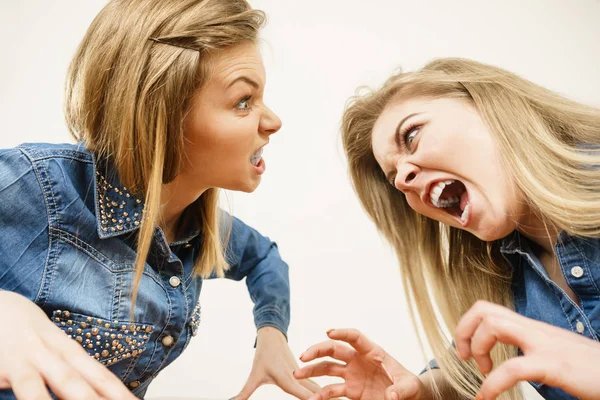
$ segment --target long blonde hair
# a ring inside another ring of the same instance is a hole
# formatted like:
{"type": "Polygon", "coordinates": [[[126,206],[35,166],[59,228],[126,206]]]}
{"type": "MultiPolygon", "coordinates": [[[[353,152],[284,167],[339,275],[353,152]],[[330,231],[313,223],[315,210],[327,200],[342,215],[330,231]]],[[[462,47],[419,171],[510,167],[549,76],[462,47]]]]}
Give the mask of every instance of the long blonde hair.
{"type": "MultiPolygon", "coordinates": [[[[160,213],[162,185],[173,180],[182,168],[184,152],[184,120],[191,106],[192,97],[208,78],[208,56],[220,50],[248,41],[256,41],[258,33],[266,18],[262,11],[252,9],[245,0],[112,0],[104,7],[91,24],[72,61],[67,77],[65,115],[71,133],[100,159],[109,159],[116,166],[121,182],[133,193],[145,199],[144,210],[137,241],[136,272],[132,292],[132,316],[140,280],[160,213]]],[[[201,277],[222,276],[227,267],[224,251],[226,239],[219,226],[218,189],[214,188],[208,190],[188,209],[200,225],[202,238],[201,254],[195,264],[194,272],[201,277]]]]}
{"type": "MultiPolygon", "coordinates": [[[[600,155],[597,150],[600,144],[600,110],[571,101],[503,69],[464,59],[437,59],[416,72],[398,73],[389,78],[380,89],[355,96],[348,103],[342,120],[342,137],[353,185],[364,208],[379,230],[394,247],[400,266],[413,321],[421,326],[445,377],[461,395],[473,398],[483,378],[474,362],[460,362],[449,348],[450,344],[443,327],[453,333],[462,315],[480,298],[514,309],[511,288],[511,268],[499,252],[498,242],[485,242],[465,231],[445,225],[414,212],[408,205],[403,194],[388,183],[373,155],[371,136],[375,122],[388,103],[395,98],[459,98],[473,104],[496,139],[504,166],[533,210],[546,224],[575,235],[600,238],[600,155]],[[437,317],[432,296],[442,318],[437,317]]],[[[495,366],[516,354],[516,348],[499,344],[493,351],[492,358],[495,366]]],[[[502,396],[506,399],[517,399],[522,397],[516,388],[502,396]]]]}

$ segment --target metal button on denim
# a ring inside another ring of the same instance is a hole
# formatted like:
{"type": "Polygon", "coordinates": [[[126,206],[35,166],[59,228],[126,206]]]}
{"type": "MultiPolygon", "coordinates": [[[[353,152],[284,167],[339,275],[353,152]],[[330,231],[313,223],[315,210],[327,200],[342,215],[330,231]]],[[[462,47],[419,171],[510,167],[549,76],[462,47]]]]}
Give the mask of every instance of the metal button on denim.
{"type": "Polygon", "coordinates": [[[173,346],[174,341],[173,337],[169,335],[168,335],[164,337],[163,336],[162,343],[165,347],[170,347],[172,344],[173,346]]]}
{"type": "Polygon", "coordinates": [[[173,288],[177,288],[180,285],[181,281],[179,277],[175,276],[173,276],[169,279],[169,283],[173,288]]]}
{"type": "Polygon", "coordinates": [[[571,269],[571,273],[573,277],[579,278],[583,276],[584,274],[584,270],[580,266],[576,266],[571,269]]]}

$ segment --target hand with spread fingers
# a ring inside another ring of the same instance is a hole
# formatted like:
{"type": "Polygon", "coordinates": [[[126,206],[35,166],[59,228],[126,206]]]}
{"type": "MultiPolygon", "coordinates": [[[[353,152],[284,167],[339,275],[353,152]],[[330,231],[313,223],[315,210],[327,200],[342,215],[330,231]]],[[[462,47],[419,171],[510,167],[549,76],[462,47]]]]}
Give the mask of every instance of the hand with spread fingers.
{"type": "Polygon", "coordinates": [[[119,379],[105,367],[91,357],[73,340],[56,327],[38,306],[23,296],[9,291],[0,291],[1,320],[12,322],[0,324],[0,389],[11,389],[17,399],[51,399],[47,387],[62,399],[137,399],[119,379]]]}
{"type": "Polygon", "coordinates": [[[574,396],[584,399],[600,399],[600,386],[597,381],[600,374],[600,343],[564,329],[525,317],[504,307],[489,302],[479,301],[462,318],[456,329],[456,345],[458,357],[462,359],[474,358],[482,373],[488,374],[481,387],[478,399],[495,399],[502,393],[516,385],[520,381],[534,381],[557,387],[574,396]],[[490,351],[497,342],[518,346],[524,355],[508,360],[500,365],[494,366],[490,357],[490,351]]]}
{"type": "Polygon", "coordinates": [[[294,376],[299,379],[321,376],[330,376],[342,378],[345,382],[326,386],[318,393],[312,396],[309,400],[325,400],[343,396],[355,400],[368,400],[384,398],[386,400],[416,400],[425,398],[426,388],[418,377],[407,370],[384,350],[356,329],[331,330],[327,334],[331,340],[314,345],[301,355],[301,361],[308,362],[325,357],[330,357],[343,363],[324,361],[304,367],[294,372],[294,376]],[[348,343],[350,347],[340,342],[348,343]]]}
{"type": "Polygon", "coordinates": [[[320,386],[308,379],[296,380],[292,374],[298,366],[294,358],[283,334],[275,328],[266,326],[258,330],[256,351],[252,369],[246,383],[238,395],[233,398],[233,400],[247,400],[261,386],[267,384],[272,384],[276,385],[286,392],[300,399],[305,400],[309,398],[315,393],[321,390],[320,386]]]}

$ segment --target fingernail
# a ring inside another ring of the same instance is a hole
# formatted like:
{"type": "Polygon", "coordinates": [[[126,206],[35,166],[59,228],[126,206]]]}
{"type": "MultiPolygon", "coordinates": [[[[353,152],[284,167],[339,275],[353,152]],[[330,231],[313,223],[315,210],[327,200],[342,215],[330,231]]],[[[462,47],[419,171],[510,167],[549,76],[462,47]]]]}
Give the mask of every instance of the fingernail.
{"type": "Polygon", "coordinates": [[[328,330],[327,330],[326,334],[329,335],[332,331],[333,333],[334,329],[330,329],[328,330]]]}
{"type": "Polygon", "coordinates": [[[304,352],[300,355],[299,359],[302,359],[305,354],[305,352],[304,352]]]}

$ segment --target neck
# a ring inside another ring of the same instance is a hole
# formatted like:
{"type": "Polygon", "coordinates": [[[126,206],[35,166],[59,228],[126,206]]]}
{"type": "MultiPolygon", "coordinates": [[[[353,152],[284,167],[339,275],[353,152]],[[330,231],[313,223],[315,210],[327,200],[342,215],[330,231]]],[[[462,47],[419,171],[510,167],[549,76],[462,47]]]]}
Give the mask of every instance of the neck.
{"type": "Polygon", "coordinates": [[[176,240],[177,230],[181,216],[186,208],[200,197],[208,188],[198,188],[181,174],[172,181],[162,186],[161,199],[161,208],[158,225],[160,226],[164,233],[168,242],[170,243],[176,240]]]}
{"type": "Polygon", "coordinates": [[[531,212],[521,220],[517,229],[519,232],[534,242],[542,248],[545,253],[554,254],[554,249],[560,230],[556,227],[549,223],[544,221],[540,216],[532,212],[531,212]]]}

